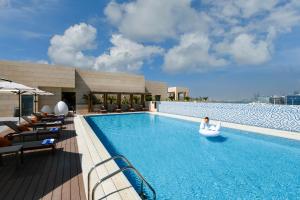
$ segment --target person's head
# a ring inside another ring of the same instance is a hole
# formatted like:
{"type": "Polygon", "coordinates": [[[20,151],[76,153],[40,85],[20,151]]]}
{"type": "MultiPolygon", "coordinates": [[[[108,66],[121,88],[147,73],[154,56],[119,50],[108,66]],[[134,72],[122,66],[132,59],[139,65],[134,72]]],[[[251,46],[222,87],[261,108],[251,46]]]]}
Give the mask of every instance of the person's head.
{"type": "Polygon", "coordinates": [[[205,123],[208,123],[209,122],[209,118],[207,117],[205,117],[204,120],[205,123]]]}

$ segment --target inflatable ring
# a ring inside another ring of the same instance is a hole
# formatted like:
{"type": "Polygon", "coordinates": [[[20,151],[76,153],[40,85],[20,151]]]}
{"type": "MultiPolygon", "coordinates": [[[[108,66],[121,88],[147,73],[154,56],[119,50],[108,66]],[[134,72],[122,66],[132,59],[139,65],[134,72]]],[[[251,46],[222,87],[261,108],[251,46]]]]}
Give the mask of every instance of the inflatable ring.
{"type": "Polygon", "coordinates": [[[201,135],[208,137],[214,137],[219,136],[220,132],[217,130],[202,129],[200,129],[199,132],[201,135]]]}

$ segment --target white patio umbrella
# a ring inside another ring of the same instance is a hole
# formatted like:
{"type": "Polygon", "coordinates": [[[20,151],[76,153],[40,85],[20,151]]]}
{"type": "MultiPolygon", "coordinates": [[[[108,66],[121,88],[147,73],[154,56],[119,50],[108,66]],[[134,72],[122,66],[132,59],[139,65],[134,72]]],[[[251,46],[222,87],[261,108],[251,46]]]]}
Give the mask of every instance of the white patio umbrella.
{"type": "Polygon", "coordinates": [[[35,89],[30,87],[29,87],[22,84],[17,83],[10,80],[8,80],[1,78],[0,81],[0,92],[3,93],[13,93],[18,95],[19,101],[19,122],[20,124],[21,110],[20,106],[21,98],[21,94],[22,94],[26,92],[32,91],[35,89]]]}
{"type": "Polygon", "coordinates": [[[34,104],[35,102],[34,111],[36,114],[37,110],[37,101],[38,103],[37,98],[38,94],[40,96],[46,96],[55,95],[52,93],[41,90],[37,88],[34,88],[34,90],[25,92],[24,94],[27,95],[34,95],[34,104]]]}

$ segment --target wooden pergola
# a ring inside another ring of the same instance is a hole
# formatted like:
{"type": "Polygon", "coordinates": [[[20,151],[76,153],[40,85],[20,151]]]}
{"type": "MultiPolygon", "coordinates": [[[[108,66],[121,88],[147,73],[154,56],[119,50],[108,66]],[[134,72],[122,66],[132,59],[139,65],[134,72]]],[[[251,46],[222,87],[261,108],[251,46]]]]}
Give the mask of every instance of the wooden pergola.
{"type": "Polygon", "coordinates": [[[133,92],[115,92],[97,91],[91,91],[89,94],[89,96],[88,107],[90,113],[93,109],[93,107],[92,96],[98,94],[102,94],[104,99],[104,106],[107,107],[108,103],[108,95],[117,95],[117,104],[119,108],[121,107],[121,103],[122,95],[128,95],[130,96],[129,100],[131,108],[132,106],[133,108],[133,96],[136,95],[140,95],[141,97],[141,103],[144,107],[145,105],[145,96],[147,95],[151,95],[151,93],[147,93],[133,92]]]}

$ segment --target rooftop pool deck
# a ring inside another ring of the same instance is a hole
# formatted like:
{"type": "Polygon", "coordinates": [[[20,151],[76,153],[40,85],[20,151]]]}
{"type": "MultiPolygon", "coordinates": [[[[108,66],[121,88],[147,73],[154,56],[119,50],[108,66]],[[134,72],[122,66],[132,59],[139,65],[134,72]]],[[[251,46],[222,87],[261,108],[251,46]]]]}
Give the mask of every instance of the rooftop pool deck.
{"type": "MultiPolygon", "coordinates": [[[[222,125],[221,138],[215,140],[203,138],[197,131],[201,119],[197,118],[163,113],[150,113],[92,115],[75,117],[75,125],[78,135],[79,151],[82,155],[83,173],[86,193],[88,193],[86,185],[87,181],[85,177],[89,169],[96,163],[117,154],[124,154],[142,174],[156,190],[158,199],[205,199],[236,198],[249,199],[258,198],[293,199],[300,195],[299,182],[300,178],[296,168],[300,165],[300,141],[299,133],[223,122],[222,125]],[[131,116],[127,120],[125,116],[131,116]]],[[[136,190],[139,190],[136,180],[132,175],[121,175],[111,179],[100,188],[97,194],[99,198],[103,196],[109,195],[107,199],[139,199],[136,190]]],[[[100,178],[118,169],[123,164],[112,161],[98,170],[92,185],[100,178]]]]}

